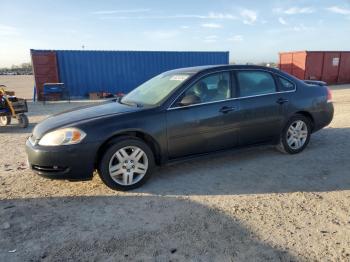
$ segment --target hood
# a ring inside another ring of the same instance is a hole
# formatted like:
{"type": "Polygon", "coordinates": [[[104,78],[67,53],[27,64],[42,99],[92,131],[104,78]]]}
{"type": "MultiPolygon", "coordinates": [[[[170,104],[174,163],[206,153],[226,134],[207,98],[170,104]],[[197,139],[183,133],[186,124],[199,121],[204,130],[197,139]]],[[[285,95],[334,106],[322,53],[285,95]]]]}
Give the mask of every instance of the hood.
{"type": "Polygon", "coordinates": [[[49,117],[40,123],[36,125],[33,131],[33,135],[35,139],[39,139],[47,132],[58,128],[76,123],[82,121],[102,117],[108,115],[112,115],[133,112],[141,110],[142,109],[137,107],[121,104],[117,102],[111,102],[90,106],[84,107],[80,107],[75,109],[56,114],[49,117]]]}

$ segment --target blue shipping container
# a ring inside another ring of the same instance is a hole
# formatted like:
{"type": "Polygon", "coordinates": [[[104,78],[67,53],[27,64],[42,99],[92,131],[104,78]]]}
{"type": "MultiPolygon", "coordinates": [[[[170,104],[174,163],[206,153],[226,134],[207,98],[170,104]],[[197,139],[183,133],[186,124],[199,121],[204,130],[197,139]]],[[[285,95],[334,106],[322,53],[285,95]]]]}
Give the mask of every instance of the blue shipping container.
{"type": "MultiPolygon", "coordinates": [[[[97,92],[102,91],[109,92],[114,94],[120,92],[127,93],[142,83],[154,76],[165,71],[183,67],[220,64],[228,64],[229,60],[229,52],[196,52],[150,51],[82,51],[58,50],[54,51],[57,57],[58,71],[60,82],[64,83],[69,90],[72,97],[82,97],[86,96],[91,92],[97,92]]],[[[33,53],[47,52],[43,50],[32,50],[33,53]]]]}

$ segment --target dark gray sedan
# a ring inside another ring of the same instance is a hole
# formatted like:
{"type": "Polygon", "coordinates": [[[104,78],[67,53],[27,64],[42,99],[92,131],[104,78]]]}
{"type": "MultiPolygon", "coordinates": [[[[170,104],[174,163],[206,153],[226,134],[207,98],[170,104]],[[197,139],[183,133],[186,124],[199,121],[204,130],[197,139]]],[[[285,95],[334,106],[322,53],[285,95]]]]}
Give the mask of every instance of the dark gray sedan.
{"type": "Polygon", "coordinates": [[[141,186],[150,176],[154,166],[185,158],[251,145],[274,144],[280,151],[291,154],[299,153],[307,146],[311,134],[328,125],[333,117],[333,108],[330,91],[324,82],[310,81],[302,81],[279,70],[257,66],[224,65],[186,68],[165,72],[151,79],[138,87],[121,99],[90,107],[86,107],[52,116],[37,125],[26,144],[27,153],[30,167],[39,174],[53,178],[76,179],[92,179],[93,171],[97,170],[104,183],[112,189],[127,190],[141,186]]]}

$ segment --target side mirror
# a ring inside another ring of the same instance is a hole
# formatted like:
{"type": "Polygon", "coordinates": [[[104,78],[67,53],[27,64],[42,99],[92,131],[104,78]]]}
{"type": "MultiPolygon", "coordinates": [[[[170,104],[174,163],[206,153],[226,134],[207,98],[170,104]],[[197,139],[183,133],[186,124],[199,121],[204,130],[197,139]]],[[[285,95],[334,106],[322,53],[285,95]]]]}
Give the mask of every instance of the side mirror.
{"type": "Polygon", "coordinates": [[[194,104],[196,104],[200,103],[200,98],[198,96],[192,94],[184,96],[180,102],[178,103],[180,107],[181,106],[186,106],[194,104]]]}

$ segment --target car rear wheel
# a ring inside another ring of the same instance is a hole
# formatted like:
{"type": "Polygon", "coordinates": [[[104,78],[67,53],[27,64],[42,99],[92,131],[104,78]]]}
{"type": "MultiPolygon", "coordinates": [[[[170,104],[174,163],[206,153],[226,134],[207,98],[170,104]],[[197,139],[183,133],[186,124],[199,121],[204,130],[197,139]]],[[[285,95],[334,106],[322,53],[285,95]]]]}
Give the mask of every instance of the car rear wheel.
{"type": "Polygon", "coordinates": [[[103,182],[112,189],[125,191],[137,188],[144,184],[150,176],[154,166],[154,158],[153,153],[147,144],[141,140],[136,138],[128,138],[124,137],[117,140],[106,150],[100,162],[99,169],[99,174],[103,182]]]}
{"type": "Polygon", "coordinates": [[[295,154],[303,151],[308,144],[310,139],[311,131],[311,125],[310,120],[306,117],[302,115],[294,115],[288,122],[281,135],[280,142],[277,148],[284,153],[295,154]]]}
{"type": "Polygon", "coordinates": [[[6,126],[10,124],[11,122],[11,117],[9,116],[1,116],[0,119],[0,125],[2,126],[6,126]]]}

